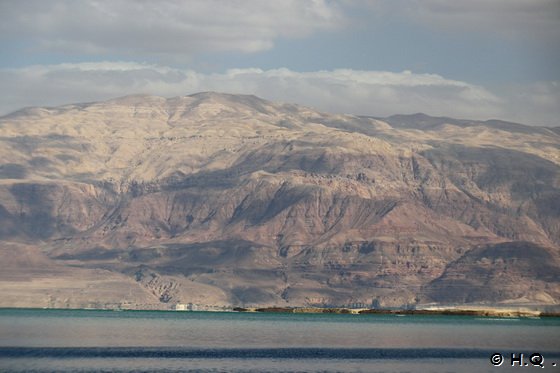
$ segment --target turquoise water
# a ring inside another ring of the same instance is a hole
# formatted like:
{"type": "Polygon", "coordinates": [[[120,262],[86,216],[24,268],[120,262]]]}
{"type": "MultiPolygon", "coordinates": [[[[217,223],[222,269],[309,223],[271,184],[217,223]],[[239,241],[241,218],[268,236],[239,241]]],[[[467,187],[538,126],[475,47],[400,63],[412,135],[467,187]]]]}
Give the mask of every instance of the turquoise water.
{"type": "Polygon", "coordinates": [[[534,368],[529,358],[532,353],[540,353],[544,359],[541,364],[548,371],[560,371],[560,318],[528,319],[479,318],[463,316],[418,316],[370,315],[234,313],[60,310],[0,310],[0,371],[12,372],[126,372],[147,371],[170,372],[196,371],[215,372],[461,372],[495,372],[519,370],[519,366],[511,367],[511,353],[524,353],[523,370],[534,368]],[[490,358],[495,352],[504,355],[504,363],[498,367],[491,364],[490,358]]]}

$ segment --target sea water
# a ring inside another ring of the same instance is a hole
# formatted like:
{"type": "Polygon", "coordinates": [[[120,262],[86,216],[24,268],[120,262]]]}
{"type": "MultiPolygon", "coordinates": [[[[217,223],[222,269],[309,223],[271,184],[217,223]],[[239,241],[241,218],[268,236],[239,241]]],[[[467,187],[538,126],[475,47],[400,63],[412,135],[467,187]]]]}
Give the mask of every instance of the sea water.
{"type": "Polygon", "coordinates": [[[551,372],[560,371],[560,318],[482,318],[466,316],[388,315],[304,314],[131,311],[49,310],[24,310],[0,309],[0,371],[7,372],[474,372],[534,371],[539,368],[551,372]]]}

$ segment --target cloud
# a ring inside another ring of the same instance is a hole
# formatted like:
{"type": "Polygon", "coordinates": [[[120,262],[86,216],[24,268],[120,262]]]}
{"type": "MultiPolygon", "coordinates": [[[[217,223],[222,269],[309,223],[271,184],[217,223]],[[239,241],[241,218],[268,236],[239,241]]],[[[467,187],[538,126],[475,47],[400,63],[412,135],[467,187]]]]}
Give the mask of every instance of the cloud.
{"type": "Polygon", "coordinates": [[[25,41],[26,45],[43,51],[94,55],[111,54],[135,56],[150,56],[190,58],[193,54],[202,52],[229,51],[254,52],[269,49],[277,38],[298,38],[307,36],[315,32],[333,29],[344,23],[342,13],[335,3],[322,0],[297,0],[275,1],[246,0],[242,1],[208,0],[191,0],[187,2],[172,0],[146,1],[118,0],[81,1],[65,0],[0,1],[0,38],[15,42],[25,41]]]}
{"type": "Polygon", "coordinates": [[[410,20],[419,22],[424,26],[459,32],[482,32],[490,35],[557,40],[560,35],[560,2],[556,0],[471,0],[467,1],[445,0],[368,0],[364,1],[332,0],[293,0],[273,1],[251,0],[192,0],[188,1],[172,0],[88,0],[84,1],[62,0],[0,1],[0,39],[23,44],[34,50],[77,54],[162,57],[176,60],[178,56],[184,60],[202,52],[228,51],[253,52],[271,49],[278,38],[302,38],[315,33],[351,27],[362,17],[370,22],[404,17],[410,20]]]}
{"type": "Polygon", "coordinates": [[[498,35],[509,38],[550,39],[560,37],[560,2],[556,0],[471,0],[467,1],[445,0],[418,0],[394,1],[381,0],[373,5],[379,7],[400,7],[398,11],[407,17],[421,22],[429,27],[442,28],[448,31],[485,33],[489,35],[498,35]]]}
{"type": "Polygon", "coordinates": [[[504,96],[508,103],[509,115],[519,122],[524,123],[531,123],[538,119],[537,123],[541,123],[553,127],[560,126],[560,82],[556,81],[542,81],[524,85],[509,85],[503,88],[504,96]]]}
{"type": "Polygon", "coordinates": [[[283,68],[270,70],[252,69],[232,69],[222,73],[204,74],[193,70],[130,62],[96,62],[91,63],[65,64],[8,69],[0,69],[0,79],[3,83],[0,99],[0,113],[4,114],[25,106],[51,106],[77,102],[97,101],[137,93],[151,94],[169,97],[191,94],[201,91],[216,91],[234,93],[255,94],[266,99],[308,105],[327,112],[382,116],[420,112],[436,115],[475,119],[495,118],[525,122],[531,124],[559,125],[557,119],[560,115],[560,86],[553,82],[504,88],[504,94],[496,94],[483,87],[456,80],[451,80],[435,74],[416,74],[412,72],[361,71],[348,69],[326,71],[298,72],[283,68]]]}
{"type": "Polygon", "coordinates": [[[378,16],[389,17],[402,17],[434,29],[460,33],[483,33],[490,37],[500,36],[509,38],[540,39],[545,38],[549,39],[558,37],[560,33],[560,2],[556,0],[471,0],[467,1],[447,0],[385,0],[367,1],[347,2],[347,6],[358,6],[378,16]]]}

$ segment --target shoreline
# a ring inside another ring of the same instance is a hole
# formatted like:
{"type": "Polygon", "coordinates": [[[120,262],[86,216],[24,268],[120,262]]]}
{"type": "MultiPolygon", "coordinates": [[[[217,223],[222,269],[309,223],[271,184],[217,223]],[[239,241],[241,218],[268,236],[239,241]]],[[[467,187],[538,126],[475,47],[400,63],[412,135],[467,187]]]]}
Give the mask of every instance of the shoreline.
{"type": "Polygon", "coordinates": [[[37,310],[50,311],[95,311],[118,312],[193,312],[214,313],[218,312],[239,313],[272,313],[295,314],[337,314],[360,315],[392,315],[401,316],[414,315],[435,316],[439,315],[446,316],[462,316],[512,318],[560,318],[560,312],[547,312],[527,309],[485,308],[452,308],[420,309],[409,310],[405,309],[370,309],[364,308],[360,309],[340,308],[298,307],[233,307],[229,309],[217,310],[185,310],[163,309],[146,309],[106,308],[48,308],[18,307],[0,307],[0,311],[13,310],[29,310],[33,311],[37,310]]]}
{"type": "Polygon", "coordinates": [[[278,307],[256,308],[246,308],[236,307],[232,311],[241,312],[268,313],[307,313],[311,314],[315,313],[328,314],[349,314],[360,315],[369,314],[392,315],[435,315],[458,316],[492,317],[511,318],[525,317],[527,318],[544,317],[560,317],[560,312],[546,312],[533,310],[523,309],[518,310],[514,309],[486,308],[474,309],[476,308],[452,308],[407,310],[403,309],[359,309],[337,308],[300,308],[278,307]]]}

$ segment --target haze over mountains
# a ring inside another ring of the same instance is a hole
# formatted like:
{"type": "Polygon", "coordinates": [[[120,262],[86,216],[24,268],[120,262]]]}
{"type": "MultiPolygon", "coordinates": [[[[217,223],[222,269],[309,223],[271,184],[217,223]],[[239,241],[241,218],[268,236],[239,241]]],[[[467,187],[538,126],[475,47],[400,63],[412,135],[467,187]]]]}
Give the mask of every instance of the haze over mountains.
{"type": "Polygon", "coordinates": [[[560,303],[560,128],[534,127],[494,120],[485,122],[431,117],[421,114],[379,118],[324,114],[302,106],[269,102],[254,96],[201,93],[183,97],[130,96],[107,101],[50,108],[27,108],[0,118],[0,306],[169,308],[178,303],[218,305],[372,305],[380,307],[426,304],[470,303],[552,305],[560,303]]]}

